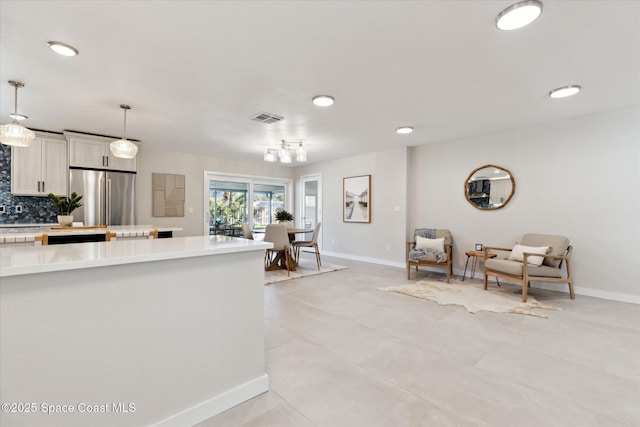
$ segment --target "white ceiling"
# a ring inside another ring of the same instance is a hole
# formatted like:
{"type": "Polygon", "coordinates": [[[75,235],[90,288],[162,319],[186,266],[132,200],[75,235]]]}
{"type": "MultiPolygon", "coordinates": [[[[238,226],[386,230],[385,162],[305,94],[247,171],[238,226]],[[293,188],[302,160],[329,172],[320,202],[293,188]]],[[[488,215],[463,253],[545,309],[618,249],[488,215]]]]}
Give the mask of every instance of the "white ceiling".
{"type": "Polygon", "coordinates": [[[19,112],[29,116],[26,127],[60,132],[65,129],[121,137],[123,124],[122,102],[133,106],[127,117],[127,137],[141,140],[144,146],[262,163],[263,150],[283,139],[306,141],[309,163],[402,146],[412,146],[640,105],[640,1],[545,1],[542,16],[528,27],[506,33],[495,28],[495,16],[513,1],[57,1],[0,1],[0,54],[1,122],[6,124],[13,109],[13,90],[7,80],[22,80],[26,86],[18,91],[19,112]],[[81,51],[78,57],[60,57],[45,46],[51,39],[71,44],[81,51]],[[571,98],[552,100],[547,95],[551,89],[569,84],[582,84],[582,92],[571,98]],[[269,126],[248,119],[261,111],[286,117],[284,121],[269,126]],[[311,105],[312,96],[329,93],[337,100],[332,107],[322,108],[311,105]],[[412,135],[396,135],[396,127],[409,124],[416,129],[412,135]]]}

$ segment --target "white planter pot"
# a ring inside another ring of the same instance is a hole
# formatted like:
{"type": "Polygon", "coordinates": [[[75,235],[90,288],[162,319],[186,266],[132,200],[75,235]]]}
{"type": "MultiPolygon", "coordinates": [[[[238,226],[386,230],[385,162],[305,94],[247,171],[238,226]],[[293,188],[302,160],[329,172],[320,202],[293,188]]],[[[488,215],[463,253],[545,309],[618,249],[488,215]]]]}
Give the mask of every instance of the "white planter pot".
{"type": "Polygon", "coordinates": [[[287,226],[287,228],[294,228],[294,222],[292,221],[279,221],[280,224],[286,224],[287,226]]]}
{"type": "Polygon", "coordinates": [[[58,215],[57,218],[59,224],[63,227],[71,227],[73,222],[73,215],[58,215]]]}

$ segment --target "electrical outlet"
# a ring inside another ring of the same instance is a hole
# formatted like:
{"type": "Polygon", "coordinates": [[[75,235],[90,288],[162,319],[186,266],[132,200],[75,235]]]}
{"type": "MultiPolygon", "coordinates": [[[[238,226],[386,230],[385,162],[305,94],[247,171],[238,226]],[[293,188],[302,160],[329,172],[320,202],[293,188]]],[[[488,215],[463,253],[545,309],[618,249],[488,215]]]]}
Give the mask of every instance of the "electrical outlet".
{"type": "Polygon", "coordinates": [[[0,214],[2,214],[6,213],[6,209],[4,205],[0,205],[0,214]]]}
{"type": "Polygon", "coordinates": [[[389,244],[387,244],[386,247],[386,252],[390,252],[391,250],[391,248],[389,244]]]}
{"type": "Polygon", "coordinates": [[[15,213],[22,213],[23,209],[22,205],[16,205],[15,208],[15,213]]]}

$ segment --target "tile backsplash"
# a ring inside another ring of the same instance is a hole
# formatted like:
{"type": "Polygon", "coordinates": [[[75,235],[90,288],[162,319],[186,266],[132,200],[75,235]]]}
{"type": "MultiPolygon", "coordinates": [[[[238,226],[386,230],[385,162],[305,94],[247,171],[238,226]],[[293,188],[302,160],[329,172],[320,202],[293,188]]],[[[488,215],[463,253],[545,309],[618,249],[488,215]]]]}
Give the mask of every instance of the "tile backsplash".
{"type": "Polygon", "coordinates": [[[5,209],[4,213],[0,213],[0,224],[20,224],[27,223],[31,224],[52,223],[57,223],[57,217],[55,209],[48,197],[22,196],[14,196],[11,192],[11,147],[0,143],[0,206],[4,206],[5,209]]]}

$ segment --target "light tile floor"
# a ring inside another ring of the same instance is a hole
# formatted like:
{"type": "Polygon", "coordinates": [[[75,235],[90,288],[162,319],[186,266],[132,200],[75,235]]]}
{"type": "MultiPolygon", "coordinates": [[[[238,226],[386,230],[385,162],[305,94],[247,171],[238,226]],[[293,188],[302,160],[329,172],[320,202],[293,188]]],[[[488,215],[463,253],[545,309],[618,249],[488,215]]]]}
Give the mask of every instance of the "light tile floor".
{"type": "MultiPolygon", "coordinates": [[[[265,317],[267,371],[270,381],[270,391],[203,422],[199,427],[236,426],[354,427],[367,426],[640,426],[640,306],[581,296],[571,301],[566,293],[535,289],[531,292],[539,301],[560,307],[562,311],[548,313],[548,320],[521,315],[480,312],[472,315],[459,306],[440,306],[435,303],[399,294],[381,292],[375,288],[408,283],[404,269],[326,257],[327,262],[348,265],[348,269],[265,286],[265,317]]],[[[411,279],[444,278],[438,272],[421,271],[411,279]]]]}

